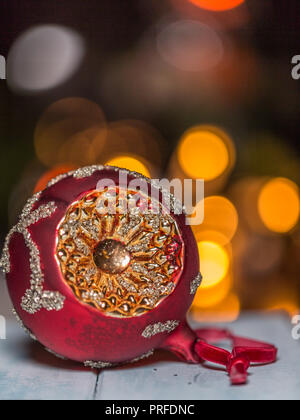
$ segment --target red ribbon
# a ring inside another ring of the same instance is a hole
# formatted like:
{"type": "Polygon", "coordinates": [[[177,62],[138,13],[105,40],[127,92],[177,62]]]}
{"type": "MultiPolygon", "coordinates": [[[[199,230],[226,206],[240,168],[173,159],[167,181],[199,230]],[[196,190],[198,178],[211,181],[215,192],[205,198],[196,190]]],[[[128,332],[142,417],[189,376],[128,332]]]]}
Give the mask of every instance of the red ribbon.
{"type": "Polygon", "coordinates": [[[233,335],[230,331],[218,329],[200,329],[195,331],[197,335],[198,339],[195,344],[194,350],[200,359],[225,366],[227,370],[233,385],[241,385],[247,382],[249,368],[251,363],[260,364],[274,363],[277,358],[277,348],[270,344],[233,335]],[[215,344],[223,340],[228,340],[232,341],[233,349],[231,353],[219,347],[209,344],[209,342],[215,344]]]}

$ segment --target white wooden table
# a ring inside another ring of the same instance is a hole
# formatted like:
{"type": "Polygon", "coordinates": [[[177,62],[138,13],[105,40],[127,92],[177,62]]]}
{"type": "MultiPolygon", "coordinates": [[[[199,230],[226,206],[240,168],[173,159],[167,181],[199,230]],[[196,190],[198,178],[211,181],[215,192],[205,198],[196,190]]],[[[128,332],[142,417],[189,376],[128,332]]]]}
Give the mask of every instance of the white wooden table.
{"type": "MultiPolygon", "coordinates": [[[[179,361],[169,353],[157,352],[151,358],[133,365],[97,372],[82,367],[76,363],[62,361],[47,353],[36,343],[32,342],[12,318],[7,319],[7,340],[0,340],[0,399],[61,399],[150,400],[236,399],[268,399],[272,400],[285,399],[300,399],[300,342],[293,340],[291,333],[292,326],[288,318],[281,314],[267,316],[259,314],[244,314],[238,321],[229,326],[235,333],[271,342],[279,347],[279,359],[276,364],[250,368],[249,384],[241,387],[232,387],[224,370],[214,366],[209,367],[188,365],[179,361]]],[[[0,313],[6,316],[9,312],[6,293],[2,284],[0,288],[1,295],[0,306],[0,313]]]]}

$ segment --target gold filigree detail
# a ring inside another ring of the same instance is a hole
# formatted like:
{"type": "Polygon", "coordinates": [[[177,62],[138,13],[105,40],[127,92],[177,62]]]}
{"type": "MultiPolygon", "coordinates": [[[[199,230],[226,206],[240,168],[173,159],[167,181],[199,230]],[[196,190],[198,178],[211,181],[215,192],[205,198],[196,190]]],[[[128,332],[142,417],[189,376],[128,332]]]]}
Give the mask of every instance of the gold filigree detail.
{"type": "Polygon", "coordinates": [[[141,315],[155,308],[173,291],[180,276],[183,265],[184,245],[175,220],[162,208],[161,204],[155,203],[148,196],[133,190],[123,190],[118,187],[111,187],[101,191],[94,190],[88,193],[70,206],[64,218],[58,226],[56,255],[64,278],[79,300],[94,307],[110,316],[129,317],[141,315]],[[124,203],[128,204],[136,201],[139,205],[128,211],[124,211],[124,203]],[[150,213],[152,208],[159,209],[159,214],[150,213]],[[103,212],[104,202],[109,211],[103,212]]]}

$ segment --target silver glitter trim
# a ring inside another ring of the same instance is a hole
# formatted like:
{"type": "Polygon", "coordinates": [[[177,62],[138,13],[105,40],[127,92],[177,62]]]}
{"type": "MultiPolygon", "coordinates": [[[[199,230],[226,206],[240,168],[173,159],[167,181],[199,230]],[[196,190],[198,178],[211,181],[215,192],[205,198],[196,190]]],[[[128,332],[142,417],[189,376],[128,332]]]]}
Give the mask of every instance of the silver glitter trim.
{"type": "Polygon", "coordinates": [[[0,261],[0,267],[4,273],[8,274],[11,271],[10,262],[9,245],[11,238],[13,234],[19,232],[21,229],[22,231],[24,230],[22,225],[21,224],[22,220],[26,219],[29,215],[35,203],[39,200],[41,193],[37,193],[39,194],[36,194],[28,200],[21,214],[19,223],[10,230],[5,240],[5,241],[0,261]]]}
{"type": "MultiPolygon", "coordinates": [[[[170,209],[173,213],[177,215],[183,214],[187,213],[184,207],[180,201],[168,190],[162,187],[159,182],[154,180],[150,180],[151,185],[155,187],[160,190],[162,194],[163,200],[165,203],[169,203],[170,207],[170,209]]],[[[142,177],[147,180],[149,178],[142,177]]]]}
{"type": "Polygon", "coordinates": [[[30,266],[31,272],[30,281],[31,287],[25,293],[25,295],[22,299],[21,306],[23,310],[31,314],[34,314],[43,308],[49,311],[55,310],[58,311],[63,308],[65,297],[57,292],[47,291],[43,291],[44,276],[41,267],[40,256],[38,248],[34,242],[28,229],[31,225],[35,224],[41,220],[50,217],[56,210],[56,206],[54,202],[42,205],[36,210],[32,210],[35,203],[39,200],[41,193],[38,193],[28,200],[21,214],[18,224],[12,228],[6,238],[0,263],[0,266],[7,275],[11,270],[9,246],[13,234],[18,233],[23,235],[26,245],[30,252],[30,266]]]}
{"type": "MultiPolygon", "coordinates": [[[[27,228],[40,220],[51,216],[55,212],[56,208],[54,203],[49,203],[40,207],[36,210],[32,211],[34,204],[40,199],[41,192],[36,194],[27,202],[21,215],[19,223],[11,229],[6,239],[0,263],[0,266],[6,274],[10,272],[10,264],[9,243],[14,233],[19,233],[23,234],[26,244],[30,250],[31,282],[31,288],[27,290],[22,300],[22,308],[31,314],[33,314],[43,308],[50,310],[62,310],[65,298],[56,292],[42,291],[42,284],[44,280],[40,264],[39,250],[33,241],[27,228]]],[[[139,173],[116,167],[99,165],[95,165],[86,167],[60,175],[55,178],[48,183],[48,188],[69,176],[74,176],[77,180],[91,176],[97,171],[107,170],[124,171],[129,175],[141,179],[145,180],[156,188],[160,190],[165,201],[170,203],[170,210],[176,214],[181,214],[185,212],[184,208],[178,200],[167,190],[162,187],[159,183],[144,176],[139,173]]]]}
{"type": "Polygon", "coordinates": [[[165,332],[170,333],[176,329],[179,325],[181,321],[172,320],[161,323],[161,322],[147,326],[141,335],[145,338],[150,338],[160,333],[164,333],[165,332]]]}
{"type": "Polygon", "coordinates": [[[63,180],[68,177],[73,175],[74,171],[72,171],[70,172],[61,174],[57,176],[48,182],[47,187],[48,188],[49,188],[55,185],[59,182],[63,180]]]}
{"type": "Polygon", "coordinates": [[[86,361],[85,363],[84,361],[84,366],[87,367],[94,369],[101,369],[113,367],[118,365],[107,362],[100,362],[102,361],[96,362],[90,361],[86,361]]]}
{"type": "Polygon", "coordinates": [[[94,166],[85,167],[81,168],[61,174],[57,176],[48,182],[47,187],[48,188],[49,188],[61,181],[67,178],[72,176],[77,179],[82,179],[88,177],[92,175],[97,171],[99,171],[104,169],[107,167],[100,165],[92,165],[94,166]]]}
{"type": "Polygon", "coordinates": [[[96,171],[100,171],[106,168],[110,168],[109,167],[105,167],[102,165],[94,165],[92,166],[84,167],[77,170],[73,173],[74,178],[78,179],[82,179],[93,175],[96,171]]]}
{"type": "Polygon", "coordinates": [[[151,180],[150,178],[146,177],[139,173],[132,171],[127,170],[123,168],[114,167],[114,166],[93,165],[93,166],[84,167],[72,172],[66,175],[73,175],[77,179],[82,179],[90,176],[94,174],[95,172],[105,170],[105,169],[109,170],[113,170],[117,172],[121,171],[125,172],[129,175],[139,179],[144,179],[154,187],[158,189],[162,194],[165,203],[170,203],[170,209],[173,213],[178,215],[186,213],[185,209],[180,200],[176,199],[174,195],[168,190],[162,187],[157,180],[151,180]]]}
{"type": "Polygon", "coordinates": [[[100,171],[107,169],[108,170],[121,171],[125,172],[129,175],[135,177],[139,179],[143,179],[159,190],[162,194],[165,203],[170,203],[170,210],[175,214],[186,214],[186,209],[178,199],[168,190],[162,187],[158,181],[146,177],[139,173],[122,168],[111,166],[95,165],[80,168],[74,171],[59,175],[51,180],[50,181],[47,186],[49,188],[67,177],[72,176],[77,179],[83,179],[87,177],[92,176],[95,172],[100,171]]]}
{"type": "Polygon", "coordinates": [[[154,350],[151,350],[146,353],[138,357],[126,362],[122,363],[118,363],[114,364],[109,362],[103,362],[99,361],[99,362],[88,361],[84,362],[84,366],[87,367],[94,369],[103,369],[107,368],[116,367],[128,364],[132,364],[143,360],[150,357],[154,354],[154,350]]]}
{"type": "Polygon", "coordinates": [[[202,282],[203,278],[200,272],[196,277],[196,278],[192,280],[190,287],[190,294],[193,295],[196,293],[202,282]]]}
{"type": "Polygon", "coordinates": [[[32,340],[37,341],[38,341],[35,335],[26,327],[25,326],[23,322],[15,310],[14,308],[12,311],[12,312],[14,316],[15,316],[18,323],[25,332],[29,335],[32,340]]]}
{"type": "Polygon", "coordinates": [[[46,350],[46,351],[59,359],[64,360],[64,361],[68,360],[67,358],[58,354],[52,350],[46,347],[43,348],[46,350]]]}
{"type": "Polygon", "coordinates": [[[40,199],[42,192],[38,192],[38,193],[29,198],[22,211],[20,219],[22,219],[26,217],[31,213],[32,209],[36,202],[40,199]]]}
{"type": "Polygon", "coordinates": [[[150,350],[150,351],[144,354],[143,355],[136,358],[127,363],[133,364],[134,363],[141,361],[150,357],[154,354],[154,350],[150,350]]]}
{"type": "Polygon", "coordinates": [[[41,291],[41,285],[36,284],[26,291],[25,295],[22,299],[21,307],[25,311],[32,315],[42,309],[46,309],[48,311],[59,311],[63,309],[65,297],[58,292],[46,291],[41,291]]]}

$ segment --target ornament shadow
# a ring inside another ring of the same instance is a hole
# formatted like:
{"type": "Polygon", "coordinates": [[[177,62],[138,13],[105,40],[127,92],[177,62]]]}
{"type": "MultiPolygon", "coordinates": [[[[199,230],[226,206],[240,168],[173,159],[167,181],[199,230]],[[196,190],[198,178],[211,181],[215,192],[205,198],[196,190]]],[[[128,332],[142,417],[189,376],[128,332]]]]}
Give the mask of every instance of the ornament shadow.
{"type": "Polygon", "coordinates": [[[23,345],[26,348],[28,355],[33,363],[45,366],[56,369],[65,370],[82,371],[84,372],[91,371],[91,369],[85,367],[79,363],[74,361],[61,359],[47,351],[42,345],[36,342],[32,341],[24,341],[19,345],[23,345]]]}
{"type": "MultiPolygon", "coordinates": [[[[99,369],[93,369],[86,367],[75,361],[61,359],[50,353],[40,344],[25,337],[19,339],[17,343],[13,343],[23,349],[23,351],[32,363],[49,367],[56,369],[79,371],[85,372],[92,371],[97,374],[103,370],[99,369]]],[[[115,368],[108,368],[121,371],[128,370],[139,367],[151,367],[155,370],[159,368],[160,364],[166,363],[171,364],[186,363],[182,361],[172,353],[164,350],[156,350],[153,355],[147,359],[114,367],[115,368]]],[[[198,365],[203,369],[222,373],[226,372],[226,369],[221,367],[206,363],[202,363],[198,365]]],[[[252,367],[260,367],[265,366],[260,364],[253,364],[252,367]]],[[[198,373],[194,378],[194,383],[197,379],[198,373]]],[[[249,373],[249,377],[251,377],[252,373],[249,373]]]]}
{"type": "MultiPolygon", "coordinates": [[[[25,350],[24,351],[33,363],[46,366],[57,369],[80,371],[86,372],[91,371],[98,373],[102,370],[100,369],[92,369],[84,366],[77,362],[70,360],[63,360],[45,350],[43,346],[37,342],[35,342],[24,337],[16,344],[25,350]]],[[[164,350],[157,350],[151,357],[137,362],[118,366],[111,369],[122,370],[130,369],[133,367],[149,367],[153,366],[155,368],[160,363],[177,363],[181,361],[176,356],[169,352],[164,350]]]]}
{"type": "Polygon", "coordinates": [[[176,363],[183,363],[184,365],[184,362],[180,360],[177,356],[165,350],[155,350],[154,354],[146,359],[132,363],[128,363],[114,368],[114,369],[119,370],[129,370],[133,368],[142,367],[153,367],[154,370],[158,370],[156,369],[159,368],[160,364],[166,363],[170,364],[171,363],[175,364],[176,363]]]}

